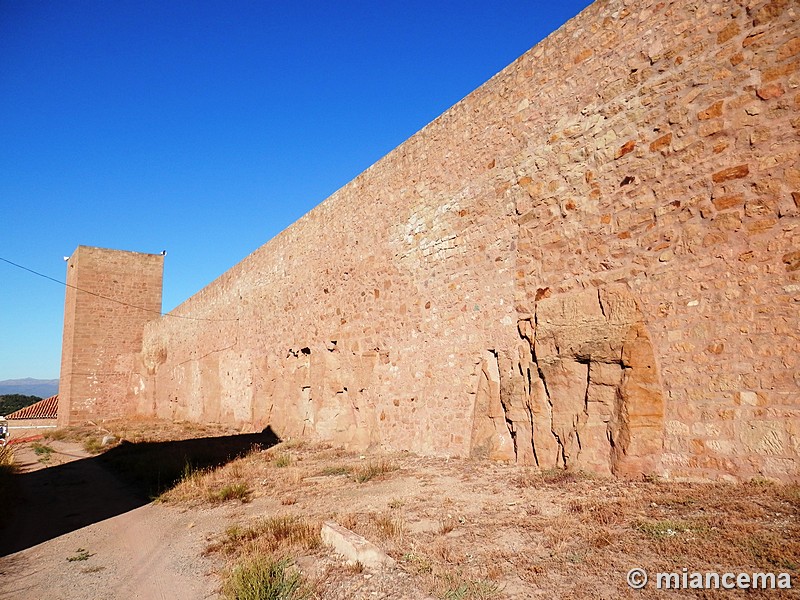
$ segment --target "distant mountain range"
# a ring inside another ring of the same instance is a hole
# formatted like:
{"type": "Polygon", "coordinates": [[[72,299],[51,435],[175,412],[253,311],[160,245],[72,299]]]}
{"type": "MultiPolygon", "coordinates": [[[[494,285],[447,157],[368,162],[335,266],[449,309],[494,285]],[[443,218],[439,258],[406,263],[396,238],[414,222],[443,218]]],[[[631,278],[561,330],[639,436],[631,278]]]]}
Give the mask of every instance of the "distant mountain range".
{"type": "Polygon", "coordinates": [[[58,393],[59,379],[49,380],[45,380],[29,378],[24,379],[6,380],[0,381],[0,395],[11,394],[17,394],[38,396],[44,398],[52,396],[58,393]]]}

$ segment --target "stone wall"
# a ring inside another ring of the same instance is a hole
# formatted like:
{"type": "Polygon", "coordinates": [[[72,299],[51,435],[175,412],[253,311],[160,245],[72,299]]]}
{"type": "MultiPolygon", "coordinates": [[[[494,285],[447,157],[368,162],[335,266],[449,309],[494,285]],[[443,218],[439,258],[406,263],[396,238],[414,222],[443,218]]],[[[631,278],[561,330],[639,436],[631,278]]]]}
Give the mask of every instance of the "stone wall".
{"type": "Polygon", "coordinates": [[[142,351],[135,359],[128,400],[139,412],[170,418],[227,422],[254,429],[270,424],[281,437],[305,436],[360,448],[375,446],[434,454],[474,456],[632,476],[647,472],[682,478],[797,478],[800,447],[800,192],[798,3],[788,0],[723,2],[611,0],[598,1],[289,228],[165,317],[146,324],[142,351]]]}
{"type": "Polygon", "coordinates": [[[59,392],[58,425],[77,424],[93,419],[116,417],[130,413],[134,407],[127,400],[135,356],[141,349],[145,323],[159,317],[161,306],[163,256],[79,246],[67,262],[65,312],[59,392]]]}
{"type": "MultiPolygon", "coordinates": [[[[724,474],[796,477],[800,447],[800,252],[800,151],[798,2],[599,3],[534,49],[529,62],[512,76],[514,81],[536,79],[536,86],[513,96],[518,108],[510,119],[525,147],[509,159],[516,176],[506,193],[517,200],[519,236],[517,304],[522,317],[551,329],[557,325],[550,303],[564,304],[581,297],[582,341],[589,344],[598,312],[585,303],[585,290],[606,290],[621,285],[639,305],[641,359],[659,370],[661,395],[652,384],[636,385],[637,408],[628,417],[629,432],[655,454],[658,417],[663,414],[663,452],[655,464],[670,475],[712,477],[724,474]]],[[[609,435],[617,425],[604,404],[587,397],[588,420],[580,406],[569,407],[569,393],[558,393],[552,411],[576,414],[571,435],[606,422],[609,435]]],[[[562,364],[595,366],[594,358],[568,348],[562,364]]],[[[584,368],[563,377],[567,384],[585,383],[584,368]]],[[[544,345],[541,353],[547,362],[559,351],[544,345]]],[[[627,379],[638,372],[623,363],[627,379]]],[[[601,355],[598,366],[614,364],[601,355]]],[[[599,437],[588,433],[592,446],[599,437]]]]}
{"type": "Polygon", "coordinates": [[[48,433],[48,431],[57,427],[57,419],[22,419],[21,420],[9,421],[9,440],[13,440],[18,439],[41,435],[48,433]]]}

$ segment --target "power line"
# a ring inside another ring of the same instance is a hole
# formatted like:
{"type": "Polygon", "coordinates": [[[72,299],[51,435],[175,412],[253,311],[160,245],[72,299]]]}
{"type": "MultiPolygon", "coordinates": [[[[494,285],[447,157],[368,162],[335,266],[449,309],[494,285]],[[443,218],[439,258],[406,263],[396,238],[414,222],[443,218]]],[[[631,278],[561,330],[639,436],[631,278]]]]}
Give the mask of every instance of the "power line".
{"type": "Polygon", "coordinates": [[[147,312],[158,314],[159,316],[203,321],[220,322],[238,321],[238,318],[226,319],[215,319],[171,314],[135,305],[87,290],[83,289],[34,270],[4,258],[0,256],[0,260],[15,267],[56,283],[96,297],[147,312]]]}

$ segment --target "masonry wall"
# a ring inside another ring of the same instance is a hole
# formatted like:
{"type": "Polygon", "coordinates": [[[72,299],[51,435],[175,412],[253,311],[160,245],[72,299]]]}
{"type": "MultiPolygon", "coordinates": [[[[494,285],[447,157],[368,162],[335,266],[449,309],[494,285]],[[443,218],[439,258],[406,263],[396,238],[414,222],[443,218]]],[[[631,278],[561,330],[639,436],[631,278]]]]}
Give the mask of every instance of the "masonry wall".
{"type": "Polygon", "coordinates": [[[64,329],[62,347],[62,360],[59,389],[58,425],[79,424],[92,419],[117,417],[132,412],[132,407],[126,400],[130,387],[130,379],[135,355],[141,350],[144,324],[160,316],[163,267],[163,256],[79,246],[67,262],[64,329]]]}
{"type": "Polygon", "coordinates": [[[674,476],[715,477],[719,475],[797,477],[800,440],[800,230],[797,219],[800,202],[800,99],[798,2],[737,2],[611,3],[596,6],[535,49],[526,68],[516,71],[512,81],[536,79],[536,88],[513,96],[519,109],[511,119],[527,144],[512,160],[517,177],[508,193],[516,195],[520,222],[517,303],[523,313],[537,315],[537,295],[570,296],[582,290],[621,284],[636,298],[657,359],[664,398],[664,435],[660,469],[674,476]]]}
{"type": "Polygon", "coordinates": [[[50,429],[55,429],[57,426],[57,419],[22,419],[9,421],[9,439],[13,440],[46,433],[50,429]]]}
{"type": "Polygon", "coordinates": [[[373,446],[432,454],[468,455],[626,475],[652,473],[681,478],[797,478],[800,447],[800,222],[799,67],[798,4],[787,0],[724,2],[598,1],[296,223],[164,318],[147,324],[127,400],[141,413],[180,419],[222,421],[256,429],[270,423],[281,437],[305,436],[362,448],[373,446]]]}

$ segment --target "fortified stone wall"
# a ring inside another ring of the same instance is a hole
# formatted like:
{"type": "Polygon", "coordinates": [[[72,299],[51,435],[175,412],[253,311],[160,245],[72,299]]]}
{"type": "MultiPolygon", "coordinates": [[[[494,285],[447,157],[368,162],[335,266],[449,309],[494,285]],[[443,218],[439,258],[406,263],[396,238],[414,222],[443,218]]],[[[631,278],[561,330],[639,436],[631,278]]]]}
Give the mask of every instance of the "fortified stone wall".
{"type": "Polygon", "coordinates": [[[649,473],[692,478],[797,478],[800,448],[800,192],[798,3],[790,0],[721,2],[608,0],[597,2],[293,225],[164,318],[146,324],[142,352],[136,357],[128,399],[139,412],[171,418],[220,421],[258,428],[270,424],[282,438],[301,435],[361,448],[373,446],[432,454],[468,455],[626,475],[649,473]]]}
{"type": "Polygon", "coordinates": [[[132,412],[133,407],[127,400],[134,357],[141,349],[145,323],[159,317],[161,307],[163,256],[79,246],[67,262],[65,311],[59,395],[58,425],[79,424],[92,419],[117,417],[132,412]]]}
{"type": "Polygon", "coordinates": [[[549,397],[561,439],[576,437],[583,427],[591,446],[598,446],[592,431],[615,428],[615,397],[629,408],[627,428],[638,440],[634,453],[656,451],[658,413],[663,413],[664,436],[660,467],[671,475],[713,477],[723,474],[797,477],[800,446],[800,234],[797,215],[800,202],[799,86],[800,44],[797,1],[737,2],[610,3],[595,6],[534,50],[526,66],[509,76],[513,82],[536,80],[534,90],[508,83],[518,110],[509,118],[525,145],[510,161],[517,177],[506,193],[517,200],[519,236],[517,305],[522,318],[539,326],[526,335],[542,347],[538,363],[542,380],[558,388],[549,397]],[[603,343],[616,336],[602,320],[605,291],[621,285],[641,311],[625,319],[637,322],[637,357],[605,357],[596,339],[601,328],[603,343]],[[622,365],[627,382],[613,395],[603,379],[613,365],[622,365]],[[569,401],[586,389],[588,411],[569,401]],[[659,371],[660,385],[646,371],[659,371]],[[599,289],[599,304],[590,291],[599,289]],[[564,311],[573,313],[565,324],[564,311]]]}

